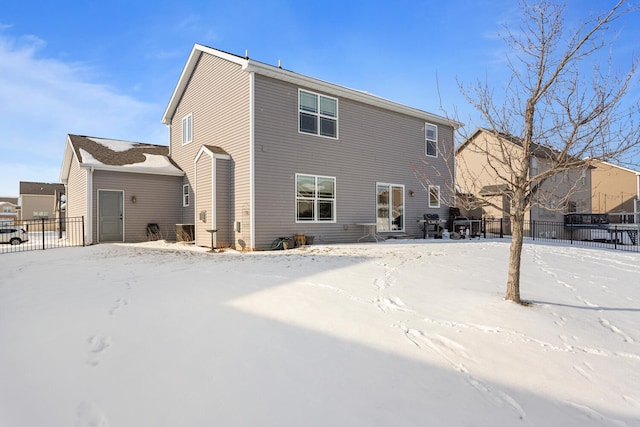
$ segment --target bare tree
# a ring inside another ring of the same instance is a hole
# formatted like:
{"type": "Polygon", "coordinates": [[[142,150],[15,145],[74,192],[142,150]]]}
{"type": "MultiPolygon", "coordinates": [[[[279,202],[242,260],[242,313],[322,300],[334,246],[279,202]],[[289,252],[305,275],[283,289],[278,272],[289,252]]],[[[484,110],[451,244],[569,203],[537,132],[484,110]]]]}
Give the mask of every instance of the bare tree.
{"type": "MultiPolygon", "coordinates": [[[[564,22],[565,6],[550,0],[520,1],[522,21],[518,29],[506,28],[500,35],[507,47],[507,62],[511,78],[497,95],[488,83],[479,81],[471,86],[459,85],[462,93],[481,115],[486,124],[485,129],[499,146],[488,147],[487,139],[467,139],[471,149],[483,156],[483,170],[496,176],[495,191],[511,199],[508,208],[487,198],[481,201],[507,214],[511,221],[512,231],[506,299],[520,303],[520,268],[526,214],[536,203],[549,207],[548,195],[553,193],[549,184],[559,175],[589,167],[589,159],[616,160],[638,148],[640,131],[637,121],[640,116],[638,100],[628,100],[638,63],[638,56],[632,55],[627,69],[621,73],[609,53],[608,60],[601,61],[601,56],[611,44],[615,25],[628,13],[637,13],[638,9],[621,0],[604,13],[595,15],[575,29],[569,29],[564,22]],[[533,158],[544,158],[545,167],[536,168],[533,158]]],[[[471,191],[479,172],[458,163],[456,179],[459,187],[471,191]]]]}

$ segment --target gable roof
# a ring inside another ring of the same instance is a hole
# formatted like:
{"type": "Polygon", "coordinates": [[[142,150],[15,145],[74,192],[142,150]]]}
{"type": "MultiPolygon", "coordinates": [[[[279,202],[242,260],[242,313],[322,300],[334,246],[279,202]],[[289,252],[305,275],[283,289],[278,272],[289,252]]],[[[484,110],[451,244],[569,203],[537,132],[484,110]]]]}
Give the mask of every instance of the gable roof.
{"type": "Polygon", "coordinates": [[[32,182],[28,182],[20,181],[19,186],[19,195],[54,195],[57,193],[64,192],[64,185],[60,183],[52,183],[32,182]]]}
{"type": "MultiPolygon", "coordinates": [[[[476,138],[482,133],[486,133],[490,135],[503,140],[519,147],[523,146],[522,139],[506,133],[492,131],[492,130],[484,128],[477,128],[470,137],[467,138],[456,150],[456,154],[457,154],[466,148],[470,142],[476,138]]],[[[533,155],[538,158],[547,159],[555,159],[560,152],[549,147],[541,145],[536,143],[532,143],[531,147],[533,155]]]]}
{"type": "Polygon", "coordinates": [[[597,165],[602,165],[607,167],[616,168],[626,172],[635,174],[636,176],[640,176],[640,171],[634,170],[623,166],[600,160],[593,159],[592,161],[597,165]]]}
{"type": "Polygon", "coordinates": [[[0,197],[0,203],[5,202],[11,203],[12,204],[17,205],[18,201],[18,198],[16,197],[0,197]]]}
{"type": "Polygon", "coordinates": [[[323,92],[335,96],[349,99],[422,119],[431,123],[449,126],[456,128],[461,127],[462,123],[456,122],[441,116],[401,104],[358,90],[348,88],[287,70],[280,67],[270,65],[244,57],[232,54],[203,45],[195,44],[188,59],[162,118],[162,124],[170,124],[182,96],[200,58],[204,54],[209,54],[236,64],[240,65],[245,72],[258,74],[323,92]]]}
{"type": "Polygon", "coordinates": [[[69,169],[72,160],[76,159],[80,167],[92,169],[165,175],[183,176],[184,172],[169,158],[169,147],[158,145],[68,134],[61,174],[61,179],[64,183],[68,179],[69,169]]]}

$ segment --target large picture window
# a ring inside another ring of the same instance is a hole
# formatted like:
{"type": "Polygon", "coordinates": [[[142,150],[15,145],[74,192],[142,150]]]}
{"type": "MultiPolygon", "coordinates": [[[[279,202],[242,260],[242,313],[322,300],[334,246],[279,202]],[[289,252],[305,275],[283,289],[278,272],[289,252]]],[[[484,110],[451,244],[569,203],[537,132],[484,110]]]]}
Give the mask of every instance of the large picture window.
{"type": "Polygon", "coordinates": [[[404,231],[404,186],[384,183],[379,183],[376,185],[377,193],[377,232],[400,231],[404,231]]]}
{"type": "Polygon", "coordinates": [[[193,127],[193,123],[192,114],[189,114],[182,119],[182,144],[186,144],[192,142],[193,127]]]}
{"type": "Polygon", "coordinates": [[[333,138],[338,138],[338,101],[337,99],[321,95],[300,89],[299,92],[299,132],[306,133],[333,138]]]}
{"type": "Polygon", "coordinates": [[[335,177],[330,177],[296,174],[296,221],[303,222],[335,222],[336,218],[336,181],[335,177]]]}
{"type": "Polygon", "coordinates": [[[438,130],[436,125],[425,123],[425,155],[432,157],[437,157],[437,130],[438,130]]]}

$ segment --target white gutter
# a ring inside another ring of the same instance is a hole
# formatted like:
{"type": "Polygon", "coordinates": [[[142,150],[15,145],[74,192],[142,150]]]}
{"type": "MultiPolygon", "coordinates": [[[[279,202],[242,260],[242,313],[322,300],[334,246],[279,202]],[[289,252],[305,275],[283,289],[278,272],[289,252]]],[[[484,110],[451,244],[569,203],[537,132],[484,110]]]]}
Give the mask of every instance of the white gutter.
{"type": "Polygon", "coordinates": [[[255,73],[267,76],[272,78],[324,92],[328,94],[349,99],[406,115],[419,118],[428,122],[453,127],[454,129],[463,126],[463,123],[450,120],[444,117],[411,107],[362,91],[349,88],[279,68],[266,64],[248,59],[246,65],[243,65],[243,70],[251,73],[255,73]]]}
{"type": "Polygon", "coordinates": [[[179,176],[185,176],[184,172],[176,169],[174,170],[156,170],[147,168],[135,167],[128,167],[127,165],[123,165],[117,166],[100,164],[102,165],[97,165],[89,163],[81,163],[78,165],[82,168],[89,168],[93,171],[94,170],[109,171],[121,172],[136,173],[142,173],[152,175],[179,176]]]}

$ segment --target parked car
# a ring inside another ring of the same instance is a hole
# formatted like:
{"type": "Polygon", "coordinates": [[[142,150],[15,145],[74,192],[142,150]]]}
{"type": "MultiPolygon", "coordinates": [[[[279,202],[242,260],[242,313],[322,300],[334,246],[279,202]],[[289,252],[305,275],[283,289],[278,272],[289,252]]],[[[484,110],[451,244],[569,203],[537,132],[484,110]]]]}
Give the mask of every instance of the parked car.
{"type": "Polygon", "coordinates": [[[15,226],[0,226],[0,243],[9,243],[12,245],[17,245],[28,241],[28,233],[22,228],[15,226]]]}

